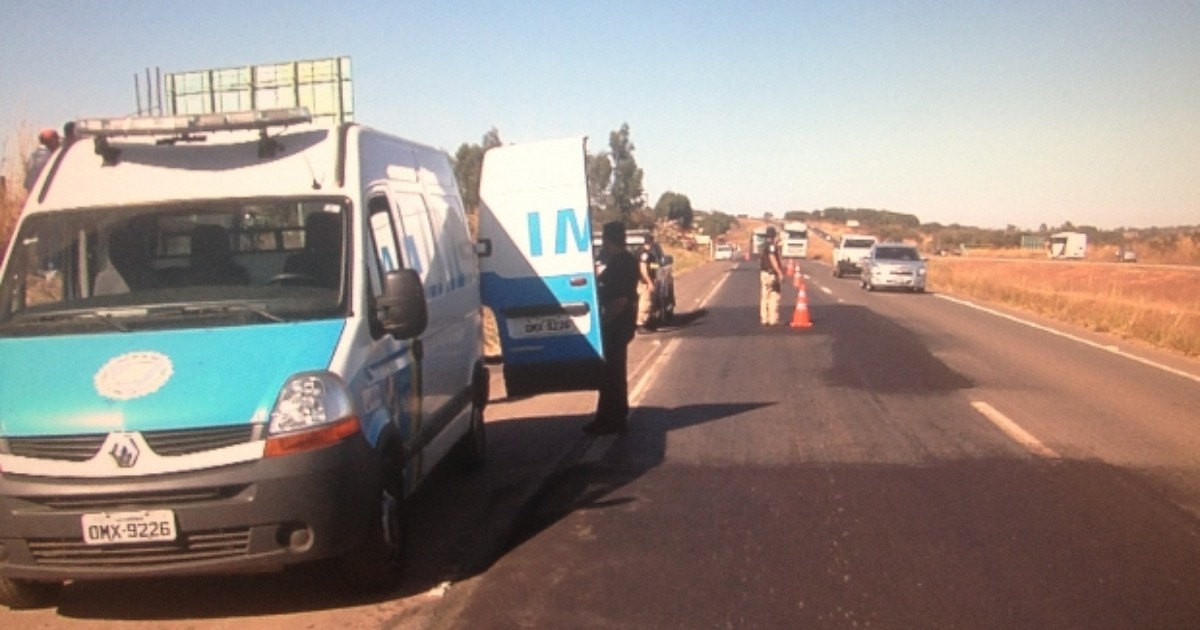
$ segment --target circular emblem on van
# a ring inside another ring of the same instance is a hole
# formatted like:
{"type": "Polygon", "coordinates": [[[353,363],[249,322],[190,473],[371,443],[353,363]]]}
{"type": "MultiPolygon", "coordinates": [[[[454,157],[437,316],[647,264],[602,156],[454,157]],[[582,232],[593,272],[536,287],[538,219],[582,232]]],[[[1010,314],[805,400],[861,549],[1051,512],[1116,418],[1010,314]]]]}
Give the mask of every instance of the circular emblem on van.
{"type": "Polygon", "coordinates": [[[145,396],[158,390],[169,380],[173,373],[173,366],[168,356],[157,352],[130,352],[109,360],[94,376],[94,382],[97,392],[104,397],[115,400],[128,400],[145,396]]]}

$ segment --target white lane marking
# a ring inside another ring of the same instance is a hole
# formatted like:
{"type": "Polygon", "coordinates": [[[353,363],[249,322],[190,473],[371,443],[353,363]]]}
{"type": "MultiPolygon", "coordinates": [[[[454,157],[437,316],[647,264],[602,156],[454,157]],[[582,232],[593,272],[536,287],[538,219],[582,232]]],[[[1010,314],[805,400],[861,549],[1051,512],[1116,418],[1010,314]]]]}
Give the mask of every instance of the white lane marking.
{"type": "MultiPolygon", "coordinates": [[[[643,394],[661,371],[663,363],[669,359],[680,340],[676,338],[667,342],[666,346],[661,348],[656,355],[654,351],[648,354],[639,365],[638,370],[649,358],[654,358],[655,362],[649,371],[642,374],[629,396],[631,411],[630,422],[635,421],[643,394]]],[[[604,460],[611,448],[616,444],[620,436],[612,435],[580,440],[573,449],[583,449],[577,460],[569,455],[562,461],[571,461],[577,464],[588,464],[597,463],[604,460]]],[[[656,340],[655,344],[661,346],[661,342],[656,340]]]]}
{"type": "Polygon", "coordinates": [[[1200,383],[1200,376],[1181,370],[1121,350],[1115,346],[1098,343],[1027,320],[964,300],[940,294],[934,294],[938,298],[956,303],[1042,331],[1055,335],[1117,355],[1172,374],[1200,383]]]}
{"type": "Polygon", "coordinates": [[[821,285],[820,290],[825,293],[831,295],[833,294],[833,291],[829,288],[821,285]]]}
{"type": "Polygon", "coordinates": [[[630,394],[629,398],[631,407],[635,407],[639,406],[644,392],[648,389],[653,382],[662,371],[664,363],[669,360],[675,349],[679,345],[680,339],[674,338],[668,341],[666,345],[658,354],[653,365],[644,373],[640,377],[630,394]]]}
{"type": "Polygon", "coordinates": [[[729,277],[729,275],[725,274],[721,278],[705,296],[698,303],[700,308],[703,308],[729,277]]]}
{"type": "Polygon", "coordinates": [[[1012,439],[1034,454],[1051,459],[1056,459],[1060,457],[1058,453],[1044,444],[1013,421],[986,402],[974,401],[970,404],[974,408],[1012,439]]]}
{"type": "Polygon", "coordinates": [[[634,375],[638,374],[642,369],[646,363],[655,357],[655,352],[658,350],[662,343],[661,339],[656,339],[651,342],[655,348],[653,349],[644,356],[629,374],[634,375]]]}

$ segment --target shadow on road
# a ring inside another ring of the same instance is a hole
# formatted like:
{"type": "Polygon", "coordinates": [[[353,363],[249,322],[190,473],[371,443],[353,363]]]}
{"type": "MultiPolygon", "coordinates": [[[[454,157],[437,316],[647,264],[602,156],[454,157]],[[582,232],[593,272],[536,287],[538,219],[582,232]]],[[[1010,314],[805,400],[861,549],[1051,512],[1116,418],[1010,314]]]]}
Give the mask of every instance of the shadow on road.
{"type": "Polygon", "coordinates": [[[621,436],[584,439],[577,451],[588,449],[595,443],[607,453],[603,462],[580,461],[570,457],[546,482],[539,493],[529,501],[507,544],[507,549],[515,548],[575,510],[611,507],[624,503],[625,499],[601,500],[606,496],[659,465],[665,460],[667,437],[670,432],[736,416],[776,404],[772,402],[732,403],[685,405],[677,408],[639,407],[631,413],[629,432],[621,436]]]}

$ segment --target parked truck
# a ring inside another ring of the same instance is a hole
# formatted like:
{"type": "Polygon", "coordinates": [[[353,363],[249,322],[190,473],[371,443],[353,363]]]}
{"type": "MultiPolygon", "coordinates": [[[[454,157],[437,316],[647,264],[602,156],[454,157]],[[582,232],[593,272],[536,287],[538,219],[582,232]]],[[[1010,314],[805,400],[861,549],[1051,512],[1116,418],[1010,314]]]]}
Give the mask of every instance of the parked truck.
{"type": "Polygon", "coordinates": [[[1079,232],[1060,232],[1051,235],[1048,241],[1048,256],[1053,259],[1082,259],[1086,257],[1087,243],[1087,234],[1079,232]]]}

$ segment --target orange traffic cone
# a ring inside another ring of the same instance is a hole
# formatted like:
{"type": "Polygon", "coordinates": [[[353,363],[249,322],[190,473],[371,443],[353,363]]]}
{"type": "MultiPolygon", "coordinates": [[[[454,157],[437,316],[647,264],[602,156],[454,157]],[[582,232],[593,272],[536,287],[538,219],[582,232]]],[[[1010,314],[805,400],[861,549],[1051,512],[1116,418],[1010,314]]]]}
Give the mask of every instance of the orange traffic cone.
{"type": "Polygon", "coordinates": [[[797,298],[792,320],[789,325],[793,328],[810,328],[812,324],[809,317],[807,296],[804,284],[800,281],[797,298]]]}
{"type": "Polygon", "coordinates": [[[794,276],[794,287],[798,289],[803,288],[803,275],[798,265],[797,265],[794,276]]]}

